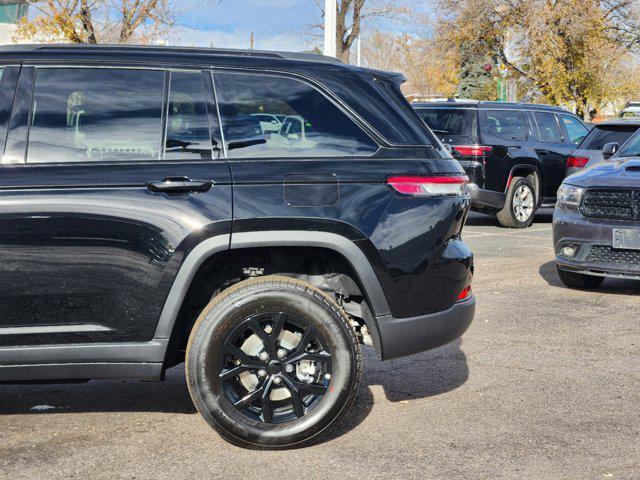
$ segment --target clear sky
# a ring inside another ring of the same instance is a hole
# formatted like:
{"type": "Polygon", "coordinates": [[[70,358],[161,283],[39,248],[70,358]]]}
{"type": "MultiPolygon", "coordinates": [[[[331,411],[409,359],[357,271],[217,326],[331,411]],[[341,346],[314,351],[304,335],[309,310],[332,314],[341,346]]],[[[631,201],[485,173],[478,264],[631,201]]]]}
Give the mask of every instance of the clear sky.
{"type": "MultiPolygon", "coordinates": [[[[180,20],[181,25],[176,30],[175,34],[167,38],[170,44],[223,47],[230,48],[249,48],[250,34],[254,32],[256,49],[297,51],[308,50],[316,46],[321,46],[321,38],[308,26],[321,22],[321,10],[314,0],[207,0],[196,2],[185,0],[178,0],[174,2],[183,13],[180,20]]],[[[404,27],[400,22],[387,21],[377,27],[392,30],[400,30],[404,27]]]]}

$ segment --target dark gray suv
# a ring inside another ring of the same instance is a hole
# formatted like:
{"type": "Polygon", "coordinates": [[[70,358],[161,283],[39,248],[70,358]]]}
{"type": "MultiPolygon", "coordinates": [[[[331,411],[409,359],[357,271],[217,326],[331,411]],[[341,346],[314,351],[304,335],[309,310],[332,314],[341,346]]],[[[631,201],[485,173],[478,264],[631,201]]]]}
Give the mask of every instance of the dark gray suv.
{"type": "Polygon", "coordinates": [[[558,191],[558,197],[553,219],[553,233],[557,267],[561,279],[565,285],[575,288],[597,288],[606,277],[616,277],[640,279],[640,135],[636,133],[609,162],[604,162],[567,178],[558,191]]]}

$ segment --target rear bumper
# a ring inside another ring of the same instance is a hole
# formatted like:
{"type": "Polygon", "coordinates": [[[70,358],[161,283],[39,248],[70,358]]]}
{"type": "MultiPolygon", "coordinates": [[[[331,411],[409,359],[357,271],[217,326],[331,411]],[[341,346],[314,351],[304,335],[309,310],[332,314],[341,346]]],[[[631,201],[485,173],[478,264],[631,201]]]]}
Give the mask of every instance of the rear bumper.
{"type": "Polygon", "coordinates": [[[432,314],[409,318],[397,319],[389,315],[377,317],[378,330],[380,341],[381,359],[386,360],[401,357],[428,350],[444,345],[461,336],[468,328],[474,317],[476,299],[473,297],[467,300],[455,304],[450,309],[432,314]]]}
{"type": "Polygon", "coordinates": [[[593,275],[640,279],[640,263],[634,262],[632,258],[626,259],[626,251],[631,255],[636,251],[615,250],[611,248],[613,243],[612,232],[614,228],[640,228],[637,222],[624,223],[620,221],[586,218],[577,211],[556,207],[554,211],[553,226],[553,237],[557,268],[568,271],[593,275]],[[603,247],[611,250],[611,255],[589,255],[594,247],[603,247]],[[568,245],[574,246],[578,249],[576,254],[572,257],[567,257],[561,250],[568,245]]]}
{"type": "Polygon", "coordinates": [[[482,189],[477,185],[471,182],[468,186],[472,207],[481,208],[493,208],[499,210],[503,208],[506,201],[506,194],[502,192],[499,192],[482,189]]]}

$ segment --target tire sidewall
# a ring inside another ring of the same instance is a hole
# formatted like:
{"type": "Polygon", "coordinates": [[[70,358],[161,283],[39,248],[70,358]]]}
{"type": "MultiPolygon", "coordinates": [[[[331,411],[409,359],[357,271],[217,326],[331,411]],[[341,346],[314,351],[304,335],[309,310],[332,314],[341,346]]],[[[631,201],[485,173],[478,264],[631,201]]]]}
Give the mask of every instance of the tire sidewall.
{"type": "Polygon", "coordinates": [[[277,287],[257,284],[236,291],[204,312],[192,334],[192,341],[188,350],[187,373],[191,392],[198,409],[208,423],[238,443],[260,446],[291,446],[305,441],[321,432],[342,412],[355,385],[356,365],[354,347],[339,310],[331,307],[327,300],[321,297],[322,293],[303,288],[298,285],[278,283],[277,287]],[[226,338],[239,323],[253,314],[283,311],[297,316],[317,328],[328,344],[332,357],[332,374],[329,387],[323,397],[308,414],[298,419],[280,424],[268,424],[250,419],[235,408],[223,392],[218,376],[219,354],[226,338]]]}
{"type": "Polygon", "coordinates": [[[537,208],[537,201],[535,193],[535,189],[531,181],[526,178],[519,178],[512,183],[507,200],[510,215],[514,224],[514,227],[519,228],[525,228],[531,225],[535,216],[537,208]],[[533,211],[527,220],[521,221],[516,217],[514,202],[516,191],[523,185],[528,187],[533,197],[533,211]]]}

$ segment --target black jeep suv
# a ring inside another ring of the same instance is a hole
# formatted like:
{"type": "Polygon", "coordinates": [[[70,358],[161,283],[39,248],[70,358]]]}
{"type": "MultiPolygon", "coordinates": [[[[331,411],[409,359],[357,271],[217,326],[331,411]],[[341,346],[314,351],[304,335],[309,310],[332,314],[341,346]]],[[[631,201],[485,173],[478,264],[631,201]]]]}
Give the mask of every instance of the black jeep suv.
{"type": "Polygon", "coordinates": [[[523,228],[531,225],[536,210],[541,206],[551,206],[555,204],[556,193],[565,175],[566,159],[588,133],[588,129],[578,117],[560,108],[542,105],[495,102],[433,102],[412,104],[418,113],[461,164],[470,178],[469,187],[473,208],[484,213],[496,214],[501,225],[513,228],[523,228]]]}
{"type": "Polygon", "coordinates": [[[166,369],[185,361],[189,389],[197,409],[227,440],[243,446],[276,448],[298,444],[322,432],[343,413],[355,396],[362,363],[360,343],[372,344],[381,358],[389,359],[437,347],[461,335],[473,319],[475,301],[470,289],[473,256],[460,237],[469,207],[464,171],[441,146],[399,92],[400,75],[354,68],[320,56],[246,51],[87,46],[36,46],[0,48],[0,115],[2,159],[0,177],[0,382],[116,378],[161,380],[166,369]],[[260,112],[283,118],[279,129],[262,129],[260,112]]]}

